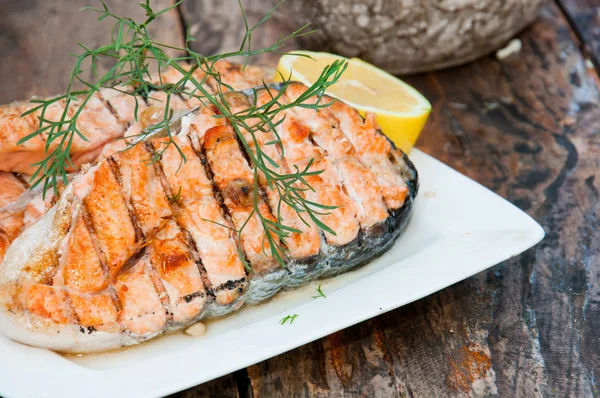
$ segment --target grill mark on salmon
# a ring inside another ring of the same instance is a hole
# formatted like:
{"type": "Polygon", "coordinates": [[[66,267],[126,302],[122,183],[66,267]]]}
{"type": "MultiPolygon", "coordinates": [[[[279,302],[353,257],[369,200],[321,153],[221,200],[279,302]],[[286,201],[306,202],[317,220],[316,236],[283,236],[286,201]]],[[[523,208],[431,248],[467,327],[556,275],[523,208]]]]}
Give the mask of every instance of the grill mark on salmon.
{"type": "MultiPolygon", "coordinates": [[[[307,108],[297,107],[290,110],[295,114],[305,127],[311,130],[310,139],[314,144],[324,149],[327,157],[335,167],[342,183],[342,188],[348,196],[354,200],[358,218],[362,228],[366,229],[382,223],[388,216],[387,208],[382,199],[380,189],[372,172],[358,160],[356,150],[348,138],[342,132],[338,120],[328,108],[322,108],[317,111],[307,108]]],[[[294,101],[307,90],[303,85],[291,84],[285,92],[284,97],[289,103],[294,101]]],[[[315,104],[318,100],[314,97],[307,100],[308,104],[315,104]]]]}
{"type": "Polygon", "coordinates": [[[62,254],[60,258],[61,262],[59,272],[54,276],[54,280],[75,291],[89,293],[97,292],[106,288],[109,282],[108,275],[108,269],[101,263],[84,219],[78,215],[75,215],[72,229],[65,239],[65,247],[61,248],[62,254]]]}
{"type": "Polygon", "coordinates": [[[172,216],[172,212],[165,194],[151,162],[152,155],[143,144],[138,144],[126,151],[114,154],[109,160],[114,167],[115,173],[119,179],[126,201],[129,205],[131,214],[137,225],[143,238],[148,239],[166,223],[166,219],[172,216]]]}
{"type": "Polygon", "coordinates": [[[98,243],[98,247],[103,256],[111,276],[118,274],[121,268],[140,243],[136,238],[136,231],[128,209],[121,193],[119,184],[108,162],[101,162],[93,174],[93,186],[89,193],[83,200],[89,219],[89,225],[93,230],[93,234],[98,243]]]}
{"type": "MultiPolygon", "coordinates": [[[[157,250],[153,235],[166,223],[165,218],[170,216],[171,212],[162,188],[157,190],[155,184],[159,184],[154,177],[154,169],[147,161],[149,157],[143,144],[138,144],[129,152],[115,154],[105,162],[110,165],[111,171],[117,179],[128,215],[135,232],[135,242],[143,242],[157,250]],[[133,164],[131,156],[137,156],[139,161],[133,164]]],[[[165,310],[164,311],[169,322],[177,312],[177,306],[176,299],[171,301],[174,291],[167,292],[164,282],[158,268],[161,264],[145,263],[142,271],[131,273],[130,283],[137,284],[144,280],[149,278],[165,310]]],[[[123,216],[122,206],[119,202],[117,194],[113,203],[123,216]]],[[[146,248],[147,255],[142,256],[141,262],[147,257],[152,258],[153,250],[146,248]]],[[[123,292],[116,292],[119,300],[128,296],[123,292]]],[[[129,258],[130,253],[126,252],[118,257],[129,258]]],[[[109,264],[109,272],[114,272],[111,266],[109,264]]],[[[127,311],[133,311],[130,304],[127,311]]],[[[114,219],[108,222],[115,224],[114,219]]]]}
{"type": "MultiPolygon", "coordinates": [[[[240,149],[234,130],[228,125],[220,125],[209,128],[198,140],[202,146],[202,150],[205,154],[215,182],[222,196],[233,223],[238,233],[242,249],[252,270],[250,288],[247,294],[246,302],[253,303],[261,301],[275,294],[284,284],[288,276],[287,272],[273,256],[271,245],[266,236],[267,232],[274,241],[278,241],[278,237],[270,231],[266,231],[258,215],[254,210],[254,199],[258,204],[258,211],[265,219],[275,222],[274,218],[265,202],[260,196],[256,198],[252,197],[255,181],[254,176],[243,153],[240,149]]],[[[202,133],[197,129],[193,129],[198,134],[202,133]]]]}
{"type": "MultiPolygon", "coordinates": [[[[172,201],[172,203],[168,203],[171,210],[171,217],[177,224],[180,231],[183,235],[186,243],[190,249],[190,253],[198,270],[203,284],[206,290],[207,299],[211,298],[215,296],[206,272],[200,258],[197,248],[189,231],[185,229],[185,225],[181,221],[180,215],[182,210],[176,201],[172,201]]],[[[174,198],[177,193],[173,193],[163,169],[160,161],[152,163],[155,172],[163,191],[167,197],[174,198]]],[[[148,153],[151,153],[155,151],[151,143],[149,142],[144,142],[139,145],[144,145],[148,153]]]]}
{"type": "MultiPolygon", "coordinates": [[[[297,211],[282,201],[278,191],[273,187],[269,187],[264,174],[259,171],[259,180],[261,187],[261,193],[266,197],[266,201],[273,215],[277,209],[284,225],[302,231],[299,233],[291,231],[283,243],[287,246],[289,256],[297,261],[319,255],[321,241],[318,229],[314,223],[305,213],[303,222],[297,211]]],[[[291,174],[286,160],[282,156],[281,145],[267,144],[276,141],[277,137],[271,131],[250,133],[242,127],[241,131],[251,151],[256,155],[256,148],[255,141],[264,153],[279,165],[280,174],[291,174]]],[[[243,94],[236,93],[235,96],[228,96],[229,104],[233,113],[246,110],[250,103],[243,94]]],[[[271,94],[266,90],[259,90],[257,94],[256,105],[260,107],[272,100],[271,94]]],[[[246,120],[249,125],[255,124],[259,120],[246,120]]]]}
{"type": "MultiPolygon", "coordinates": [[[[374,115],[369,113],[364,120],[357,111],[340,101],[336,101],[327,108],[339,121],[342,132],[351,142],[359,155],[361,162],[367,166],[374,174],[381,189],[383,198],[390,209],[397,209],[402,206],[408,194],[408,187],[389,157],[393,151],[392,145],[386,137],[378,131],[374,115]]],[[[325,98],[325,101],[331,102],[333,100],[325,98]]]]}
{"type": "MultiPolygon", "coordinates": [[[[165,312],[166,318],[168,323],[172,323],[173,318],[173,314],[170,310],[171,304],[171,299],[167,292],[159,271],[152,260],[152,252],[149,245],[144,248],[143,254],[149,256],[148,264],[145,269],[145,272],[149,277],[154,287],[155,292],[157,293],[165,312]]],[[[155,238],[149,242],[151,245],[155,238]]]]}
{"type": "MultiPolygon", "coordinates": [[[[146,99],[148,106],[152,106],[164,108],[168,97],[167,93],[163,91],[151,91],[146,99]]],[[[171,110],[186,109],[190,109],[190,105],[185,101],[183,97],[178,94],[171,94],[169,102],[169,106],[171,110]]]]}
{"type": "MultiPolygon", "coordinates": [[[[210,165],[215,182],[223,196],[224,202],[230,213],[234,224],[238,231],[243,227],[240,238],[244,251],[254,271],[258,273],[278,268],[271,254],[271,248],[268,241],[265,237],[265,232],[258,215],[254,213],[252,192],[254,188],[255,181],[246,159],[240,149],[234,131],[228,126],[223,125],[212,127],[205,132],[203,138],[203,149],[210,165]]],[[[259,202],[259,210],[265,218],[272,218],[268,209],[260,197],[255,199],[259,202]]]]}
{"type": "Polygon", "coordinates": [[[337,206],[332,210],[326,210],[314,209],[318,212],[327,214],[316,215],[319,220],[336,232],[336,236],[324,230],[325,239],[328,243],[335,246],[343,246],[357,239],[360,228],[353,202],[343,190],[337,172],[322,149],[310,142],[310,130],[303,125],[294,114],[284,110],[286,119],[277,128],[282,141],[289,165],[300,170],[304,170],[312,159],[311,171],[324,171],[319,175],[308,176],[306,180],[314,190],[306,191],[307,200],[327,206],[337,206]]]}
{"type": "Polygon", "coordinates": [[[151,336],[156,335],[163,331],[167,324],[167,312],[164,307],[150,275],[152,271],[152,267],[149,259],[149,255],[145,252],[131,268],[116,277],[115,284],[115,290],[121,304],[122,308],[118,316],[119,323],[124,326],[125,330],[129,333],[140,336],[151,336]]]}
{"type": "Polygon", "coordinates": [[[100,95],[114,115],[123,123],[128,126],[129,126],[139,119],[139,117],[147,106],[146,100],[142,96],[127,94],[128,93],[133,93],[132,87],[117,87],[118,90],[112,89],[104,89],[100,90],[100,95]],[[117,90],[125,91],[126,93],[121,92],[117,90]],[[137,114],[136,111],[136,105],[137,107],[137,114]]]}
{"type": "MultiPolygon", "coordinates": [[[[120,191],[122,197],[134,230],[134,238],[136,242],[142,242],[146,237],[146,236],[142,229],[142,224],[137,215],[133,207],[132,200],[130,196],[130,188],[127,192],[123,182],[123,176],[114,156],[112,156],[106,159],[106,160],[117,182],[117,186],[121,188],[120,191]]],[[[125,178],[130,179],[131,175],[126,175],[125,178]]],[[[127,183],[131,184],[131,181],[127,179],[127,183]]]]}
{"type": "MultiPolygon", "coordinates": [[[[29,189],[30,185],[26,176],[20,173],[12,173],[12,175],[20,181],[23,186],[27,189],[29,189]]],[[[0,174],[2,173],[1,171],[0,174]]]]}
{"type": "MultiPolygon", "coordinates": [[[[187,107],[191,108],[195,106],[201,105],[201,101],[193,95],[203,95],[194,84],[189,81],[183,86],[185,91],[181,93],[181,97],[186,104],[187,107]]],[[[155,84],[176,84],[185,76],[175,68],[171,67],[162,72],[159,77],[154,78],[155,84]]],[[[215,92],[212,87],[207,84],[205,80],[206,74],[198,67],[191,75],[205,88],[207,92],[211,93],[215,92]]],[[[189,71],[189,65],[181,65],[188,71],[189,71]]]]}
{"type": "Polygon", "coordinates": [[[66,239],[66,245],[60,259],[60,268],[54,278],[54,286],[64,286],[67,290],[71,305],[78,319],[78,324],[87,327],[92,327],[98,330],[114,330],[118,327],[117,322],[117,307],[107,289],[109,284],[108,271],[101,263],[83,217],[74,217],[75,224],[66,239]]]}
{"type": "Polygon", "coordinates": [[[220,89],[224,91],[230,91],[228,87],[229,85],[235,90],[243,90],[261,86],[265,80],[265,76],[275,76],[275,71],[262,67],[254,65],[246,65],[244,69],[243,64],[233,63],[223,59],[218,61],[214,64],[214,68],[220,75],[220,81],[227,86],[220,86],[214,78],[207,79],[207,83],[210,85],[214,92],[216,92],[220,89]]]}
{"type": "Polygon", "coordinates": [[[106,253],[103,251],[99,241],[97,238],[94,223],[89,213],[87,206],[83,202],[80,211],[80,216],[84,223],[86,227],[87,231],[90,236],[90,241],[95,250],[95,252],[98,258],[100,263],[108,275],[110,276],[110,268],[108,264],[108,259],[106,253]]]}
{"type": "MultiPolygon", "coordinates": [[[[69,234],[64,237],[59,260],[59,270],[54,277],[55,285],[66,287],[71,305],[82,326],[98,330],[113,331],[120,329],[117,321],[117,315],[121,309],[121,305],[110,282],[111,275],[105,254],[100,247],[100,243],[96,238],[93,220],[86,205],[79,198],[74,203],[73,218],[69,234]]],[[[89,174],[93,176],[93,171],[89,174]]]]}
{"type": "MultiPolygon", "coordinates": [[[[168,147],[161,157],[160,163],[168,185],[173,197],[178,196],[177,205],[179,209],[177,217],[178,222],[189,234],[197,251],[201,266],[205,273],[209,282],[207,286],[215,295],[217,308],[213,311],[225,311],[235,305],[245,289],[245,271],[242,263],[238,257],[235,241],[231,230],[224,226],[227,222],[222,213],[221,207],[214,196],[212,184],[208,178],[199,157],[195,153],[187,137],[174,137],[175,141],[187,159],[182,164],[180,155],[174,146],[168,147]],[[234,288],[228,287],[232,283],[236,284],[234,288]]],[[[165,139],[152,140],[153,149],[158,152],[165,143],[165,139]]]]}
{"type": "Polygon", "coordinates": [[[150,271],[150,276],[163,304],[167,309],[168,319],[178,323],[184,322],[201,314],[206,300],[203,282],[197,265],[191,258],[189,254],[190,249],[187,245],[179,228],[174,222],[168,220],[173,214],[161,184],[156,177],[155,169],[151,161],[151,156],[145,144],[141,143],[132,147],[129,151],[113,155],[110,159],[117,170],[124,195],[131,206],[133,216],[137,221],[143,237],[148,244],[147,248],[154,271],[150,271]],[[181,302],[182,298],[191,295],[196,296],[187,302],[181,302]],[[187,284],[182,280],[187,276],[187,284]]]}
{"type": "Polygon", "coordinates": [[[198,267],[191,255],[191,251],[182,232],[174,221],[169,221],[157,234],[148,247],[152,264],[160,276],[161,282],[169,299],[170,316],[175,323],[184,323],[198,317],[203,313],[207,299],[203,281],[198,267]]]}
{"type": "Polygon", "coordinates": [[[68,297],[77,317],[77,322],[72,322],[88,329],[89,334],[94,330],[114,333],[121,330],[121,326],[118,322],[118,310],[114,303],[114,300],[110,292],[102,292],[104,293],[91,294],[69,293],[68,297]]]}
{"type": "MultiPolygon", "coordinates": [[[[107,105],[103,100],[99,93],[96,92],[85,105],[76,122],[76,126],[86,139],[86,141],[78,135],[75,136],[71,147],[73,152],[71,156],[74,163],[79,165],[93,161],[101,151],[104,145],[123,135],[127,126],[118,120],[107,105]]],[[[79,101],[73,102],[69,108],[69,116],[73,117],[80,107],[83,101],[79,101]]]]}
{"type": "MultiPolygon", "coordinates": [[[[106,89],[102,89],[99,91],[95,92],[93,98],[98,100],[106,111],[103,112],[105,117],[109,112],[116,122],[121,125],[121,130],[123,134],[129,126],[130,122],[127,119],[134,115],[134,111],[130,109],[130,105],[125,97],[130,97],[132,101],[135,98],[119,92],[115,90],[106,89]],[[119,105],[116,110],[111,103],[119,105]],[[120,115],[118,109],[122,109],[123,113],[120,115]],[[112,95],[108,94],[108,91],[115,93],[112,95]]],[[[86,105],[85,109],[89,109],[87,105],[86,105]]],[[[98,102],[96,106],[100,105],[98,102]]]]}
{"type": "MultiPolygon", "coordinates": [[[[235,228],[229,211],[224,202],[223,196],[216,183],[206,156],[198,142],[200,135],[198,131],[202,119],[195,119],[190,127],[191,133],[186,137],[189,139],[193,149],[199,159],[212,190],[213,197],[217,204],[215,208],[219,208],[222,218],[211,217],[204,219],[208,222],[219,227],[218,223],[229,232],[230,238],[227,245],[230,255],[227,259],[234,260],[238,275],[244,275],[238,280],[229,280],[220,284],[218,290],[222,296],[221,298],[217,297],[217,302],[221,301],[225,303],[231,302],[235,304],[230,306],[227,311],[235,310],[244,303],[248,284],[247,271],[244,266],[244,260],[247,264],[248,260],[243,252],[237,249],[240,247],[239,237],[235,228]]],[[[219,312],[212,314],[217,316],[219,312]]],[[[201,108],[200,112],[204,112],[201,108]]],[[[211,257],[215,257],[214,253],[211,257]]]]}
{"type": "MultiPolygon", "coordinates": [[[[15,145],[19,140],[35,132],[39,127],[40,110],[22,118],[20,115],[36,106],[34,103],[16,103],[1,108],[0,121],[0,170],[20,172],[31,175],[38,167],[31,165],[42,160],[46,157],[45,144],[47,132],[35,137],[21,145],[15,145]]],[[[94,95],[88,102],[77,120],[77,128],[87,137],[87,142],[78,136],[74,137],[71,147],[71,157],[74,165],[80,165],[95,158],[105,144],[123,135],[125,128],[113,115],[98,95],[94,95]]],[[[44,120],[59,121],[65,110],[66,104],[64,100],[50,105],[44,115],[44,120]]],[[[72,118],[80,105],[75,101],[66,112],[67,118],[72,118]]],[[[58,140],[50,145],[50,150],[56,148],[58,140]]]]}

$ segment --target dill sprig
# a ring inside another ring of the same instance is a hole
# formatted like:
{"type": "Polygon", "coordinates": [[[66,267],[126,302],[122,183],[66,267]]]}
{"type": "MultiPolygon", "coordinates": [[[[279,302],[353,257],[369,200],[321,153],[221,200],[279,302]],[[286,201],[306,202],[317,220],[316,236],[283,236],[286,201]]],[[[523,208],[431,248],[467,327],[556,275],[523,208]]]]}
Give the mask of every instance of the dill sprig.
{"type": "MultiPolygon", "coordinates": [[[[206,56],[194,51],[189,45],[194,41],[188,30],[184,48],[163,44],[150,35],[148,27],[155,19],[181,4],[183,0],[159,11],[153,10],[148,0],[139,5],[145,10],[146,19],[140,22],[113,14],[102,0],[102,8],[83,8],[101,13],[97,20],[114,19],[110,44],[91,49],[79,43],[83,51],[76,58],[65,94],[49,99],[32,101],[37,105],[21,116],[39,112],[39,128],[33,133],[21,139],[19,145],[38,136],[45,137],[45,158],[34,165],[38,167],[32,177],[32,188],[42,184],[44,193],[49,189],[56,190],[61,181],[67,182],[68,171],[75,168],[70,152],[75,139],[88,140],[76,124],[87,103],[102,89],[112,89],[135,98],[135,113],[137,118],[139,100],[152,97],[152,91],[163,91],[166,95],[162,120],[134,137],[130,145],[153,136],[158,131],[164,131],[169,140],[153,154],[151,161],[158,161],[169,146],[174,145],[181,156],[182,163],[186,161],[184,154],[173,138],[172,120],[175,113],[170,102],[174,95],[188,99],[195,98],[204,106],[211,106],[219,110],[217,116],[228,120],[249,157],[254,174],[253,210],[251,216],[258,215],[266,233],[264,239],[268,240],[272,255],[280,264],[285,264],[286,249],[285,242],[290,233],[301,232],[284,224],[281,219],[281,206],[285,204],[296,211],[305,224],[309,218],[324,231],[336,234],[318,218],[335,208],[310,201],[305,198],[305,191],[313,189],[305,179],[323,172],[312,168],[312,161],[302,170],[297,168],[289,173],[282,172],[280,164],[284,154],[281,149],[281,159],[271,159],[258,144],[256,134],[271,131],[276,139],[267,145],[282,145],[276,128],[285,120],[281,115],[288,109],[298,106],[317,110],[332,104],[320,101],[327,88],[338,81],[347,66],[345,62],[336,61],[324,69],[316,82],[294,101],[287,103],[281,100],[291,80],[284,80],[266,104],[257,106],[255,92],[253,104],[241,111],[233,112],[227,101],[227,92],[234,90],[223,81],[215,65],[219,60],[240,56],[245,58],[245,68],[251,57],[268,52],[279,54],[287,41],[313,32],[306,25],[286,36],[282,36],[270,47],[254,50],[251,45],[252,34],[269,19],[283,0],[276,5],[254,26],[249,26],[241,0],[238,0],[245,26],[245,33],[238,51],[206,56]],[[265,180],[268,188],[278,191],[280,203],[273,211],[276,220],[268,218],[259,211],[261,192],[259,176],[265,180]],[[174,83],[163,82],[162,72],[171,67],[180,73],[180,79],[174,83]],[[45,116],[54,104],[59,104],[65,107],[58,120],[49,120],[45,116]],[[96,65],[103,59],[111,59],[114,65],[102,76],[98,75],[96,65]],[[88,60],[95,80],[91,83],[83,77],[83,66],[88,60]],[[208,87],[209,80],[217,85],[216,93],[208,87]],[[181,54],[172,58],[166,52],[171,50],[181,54]],[[252,137],[253,145],[244,138],[244,132],[252,137]],[[84,86],[83,90],[74,88],[77,82],[84,86]],[[307,101],[315,96],[318,101],[307,101]]],[[[246,223],[235,232],[241,237],[246,223]]],[[[177,193],[171,200],[180,200],[177,193]]],[[[264,88],[273,92],[264,82],[264,88]]]]}
{"type": "Polygon", "coordinates": [[[321,288],[321,284],[320,283],[316,289],[316,290],[318,293],[318,295],[312,296],[312,299],[321,298],[327,298],[325,294],[324,293],[321,288]]]}
{"type": "Polygon", "coordinates": [[[290,324],[293,324],[293,322],[298,316],[298,314],[294,314],[292,315],[288,315],[280,320],[279,324],[283,325],[289,321],[290,324]]]}
{"type": "Polygon", "coordinates": [[[179,204],[181,200],[181,186],[180,186],[177,193],[172,196],[166,195],[167,199],[170,204],[179,204]]]}

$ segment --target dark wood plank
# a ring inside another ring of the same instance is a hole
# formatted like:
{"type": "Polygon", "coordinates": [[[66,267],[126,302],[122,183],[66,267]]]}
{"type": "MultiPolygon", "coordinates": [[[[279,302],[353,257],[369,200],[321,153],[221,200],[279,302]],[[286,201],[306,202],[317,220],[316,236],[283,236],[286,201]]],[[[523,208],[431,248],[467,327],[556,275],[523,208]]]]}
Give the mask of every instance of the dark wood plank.
{"type": "MultiPolygon", "coordinates": [[[[187,1],[181,6],[185,21],[189,24],[191,34],[197,39],[191,45],[193,50],[205,55],[238,51],[246,30],[241,11],[237,0],[203,0],[201,1],[187,1]]],[[[252,36],[252,49],[258,49],[267,48],[276,43],[279,35],[288,35],[295,30],[290,18],[285,15],[285,8],[282,7],[275,12],[269,22],[260,27],[252,36]]],[[[276,2],[272,0],[243,0],[243,4],[250,28],[258,23],[276,2]]],[[[252,63],[274,66],[280,55],[268,53],[252,58],[252,63]]],[[[298,48],[298,41],[289,41],[281,51],[290,51],[298,48]]],[[[237,58],[237,62],[243,62],[242,58],[237,58]]]]}
{"type": "MultiPolygon", "coordinates": [[[[77,46],[78,41],[91,48],[110,43],[110,32],[113,22],[107,19],[101,22],[95,20],[99,14],[89,11],[78,11],[84,6],[102,7],[100,1],[92,0],[60,0],[56,1],[34,0],[2,1],[0,16],[0,49],[2,53],[2,62],[0,62],[0,74],[2,81],[0,88],[0,104],[35,96],[49,96],[64,92],[74,60],[68,53],[81,53],[81,48],[77,46]]],[[[183,34],[178,13],[174,10],[154,22],[150,30],[166,43],[180,46],[184,43],[183,34]]],[[[126,15],[143,20],[144,12],[137,1],[122,1],[112,0],[105,3],[118,15],[126,15]]],[[[153,0],[152,6],[161,9],[173,4],[173,0],[153,0]]],[[[99,70],[106,70],[107,65],[102,65],[99,70]]]]}
{"type": "Polygon", "coordinates": [[[585,49],[589,54],[598,69],[600,70],[600,0],[557,0],[569,19],[573,28],[583,43],[585,49]]]}
{"type": "Polygon", "coordinates": [[[169,396],[168,398],[239,398],[238,389],[234,375],[232,374],[208,382],[196,387],[169,396]]]}
{"type": "Polygon", "coordinates": [[[599,241],[592,238],[600,223],[598,193],[600,186],[597,176],[600,163],[600,96],[593,71],[587,70],[578,43],[557,6],[545,9],[540,20],[522,35],[523,51],[500,62],[490,57],[464,67],[406,79],[431,98],[435,110],[418,146],[510,200],[541,222],[549,233],[545,241],[535,249],[427,298],[252,367],[248,370],[254,396],[483,396],[496,393],[502,396],[588,396],[596,394],[600,350],[597,346],[600,285],[599,241]]]}

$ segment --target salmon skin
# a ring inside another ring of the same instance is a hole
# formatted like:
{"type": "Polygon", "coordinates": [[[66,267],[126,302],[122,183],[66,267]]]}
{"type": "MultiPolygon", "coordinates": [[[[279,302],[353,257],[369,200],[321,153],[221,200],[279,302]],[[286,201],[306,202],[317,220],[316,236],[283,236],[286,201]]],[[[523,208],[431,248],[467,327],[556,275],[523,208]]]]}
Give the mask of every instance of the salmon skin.
{"type": "MultiPolygon", "coordinates": [[[[205,317],[218,317],[239,309],[244,304],[257,304],[286,289],[293,289],[315,279],[334,276],[375,259],[391,247],[408,222],[418,189],[418,174],[412,162],[379,131],[372,114],[363,119],[356,110],[339,101],[324,109],[283,109],[276,127],[280,142],[273,146],[273,132],[257,132],[251,145],[243,146],[253,134],[242,129],[239,136],[214,107],[196,107],[173,127],[175,148],[160,132],[126,151],[117,151],[79,172],[63,190],[58,201],[40,220],[28,228],[10,245],[0,266],[0,332],[16,341],[61,352],[82,353],[108,350],[140,343],[168,332],[180,330],[205,317]],[[262,173],[254,173],[250,158],[257,152],[256,144],[277,161],[283,173],[308,168],[321,173],[305,177],[313,189],[304,191],[307,200],[333,208],[316,216],[318,221],[333,229],[334,233],[319,229],[316,223],[283,204],[262,173]],[[277,213],[285,224],[301,231],[282,238],[265,239],[266,231],[262,219],[275,220],[277,213]],[[282,264],[273,257],[269,241],[288,247],[282,264]],[[255,206],[253,187],[260,189],[255,206]],[[179,152],[185,153],[186,161],[182,164],[179,152]]],[[[249,103],[265,103],[280,85],[273,84],[265,88],[227,93],[227,100],[232,109],[242,109],[249,103]]],[[[300,83],[290,83],[280,101],[291,102],[307,89],[300,83]]],[[[22,189],[16,184],[15,196],[22,189]]],[[[12,220],[5,225],[19,224],[12,220]]]]}

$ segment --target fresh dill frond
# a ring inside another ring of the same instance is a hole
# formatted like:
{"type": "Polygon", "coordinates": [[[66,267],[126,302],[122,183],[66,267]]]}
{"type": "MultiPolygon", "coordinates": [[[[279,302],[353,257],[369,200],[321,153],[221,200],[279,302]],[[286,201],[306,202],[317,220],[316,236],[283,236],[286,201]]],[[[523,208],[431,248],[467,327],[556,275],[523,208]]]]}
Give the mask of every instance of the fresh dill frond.
{"type": "Polygon", "coordinates": [[[293,324],[293,321],[299,316],[296,314],[292,314],[294,315],[288,315],[280,320],[280,324],[283,325],[287,322],[289,321],[290,324],[293,324]]]}
{"type": "Polygon", "coordinates": [[[172,196],[168,196],[167,194],[167,200],[168,200],[170,204],[179,204],[181,200],[181,186],[180,186],[177,193],[172,196]]]}
{"type": "Polygon", "coordinates": [[[312,296],[312,299],[321,298],[327,298],[325,294],[324,293],[321,288],[321,284],[320,283],[316,289],[316,290],[318,293],[318,295],[314,296],[312,296]]]}
{"type": "MultiPolygon", "coordinates": [[[[66,94],[44,100],[33,100],[34,107],[21,116],[39,112],[39,128],[33,133],[21,139],[19,145],[38,136],[44,136],[46,157],[34,165],[38,167],[32,177],[32,188],[42,184],[44,194],[51,188],[57,193],[57,186],[62,181],[67,184],[68,171],[75,168],[71,155],[74,139],[88,140],[78,128],[77,121],[88,103],[101,89],[113,89],[136,99],[136,115],[138,98],[151,98],[153,91],[163,91],[166,95],[162,120],[143,131],[131,141],[131,145],[149,138],[159,129],[168,138],[161,147],[155,150],[150,161],[155,163],[172,144],[177,149],[183,163],[186,159],[173,136],[171,99],[175,96],[198,100],[202,105],[217,108],[219,118],[225,118],[232,127],[249,158],[254,174],[253,210],[249,217],[259,216],[273,258],[284,266],[287,255],[285,241],[292,233],[301,232],[282,223],[280,208],[283,203],[293,209],[307,226],[311,220],[318,228],[332,234],[336,233],[321,221],[319,217],[337,208],[307,200],[304,193],[312,188],[306,179],[324,171],[312,169],[312,159],[304,169],[283,173],[279,165],[282,159],[271,159],[257,143],[256,134],[271,131],[275,138],[269,145],[281,145],[276,127],[283,122],[282,112],[295,107],[319,110],[332,104],[320,101],[327,89],[338,81],[348,65],[345,61],[336,61],[324,68],[317,80],[297,99],[288,103],[281,100],[291,80],[285,79],[268,102],[260,106],[255,103],[243,111],[233,112],[227,102],[226,93],[234,90],[223,81],[215,65],[219,60],[241,56],[245,59],[244,68],[253,56],[265,53],[281,53],[287,41],[312,33],[306,25],[286,36],[280,37],[272,46],[254,50],[251,45],[252,34],[269,19],[283,0],[278,3],[254,26],[249,26],[241,0],[237,0],[244,18],[245,32],[239,50],[208,56],[195,52],[189,45],[195,40],[187,31],[184,48],[163,44],[150,35],[148,27],[156,18],[182,4],[183,0],[156,12],[150,4],[150,0],[139,4],[144,10],[146,19],[140,22],[113,13],[102,0],[102,8],[84,8],[101,14],[97,20],[112,19],[114,23],[109,44],[92,49],[81,45],[83,52],[77,56],[69,78],[66,94]],[[263,178],[269,188],[277,191],[280,201],[274,220],[263,215],[259,209],[261,188],[258,177],[263,178]],[[169,68],[176,70],[182,77],[174,83],[163,82],[161,72],[169,68]],[[50,107],[58,103],[65,107],[58,121],[45,118],[50,107]],[[96,74],[97,62],[111,61],[113,65],[102,77],[96,74]],[[89,60],[91,68],[96,79],[92,81],[85,80],[83,66],[89,60]],[[208,78],[216,83],[216,93],[207,88],[208,78]],[[254,146],[245,140],[243,132],[251,135],[254,146]],[[171,50],[184,54],[172,57],[166,53],[171,50]],[[83,84],[83,89],[74,89],[76,82],[83,84]]],[[[235,231],[239,238],[243,232],[246,222],[235,231]]],[[[168,200],[180,201],[180,192],[168,200]]],[[[243,260],[242,248],[238,247],[243,260]]]]}

